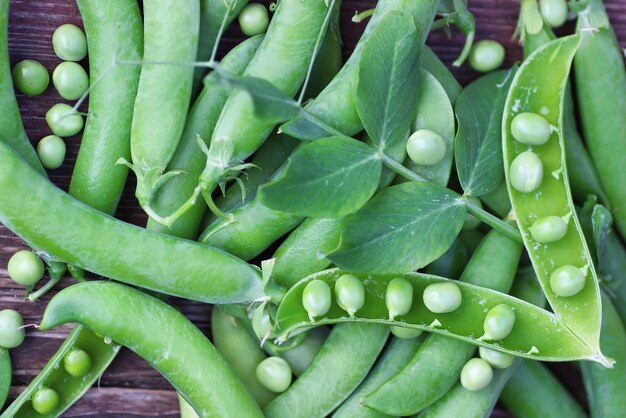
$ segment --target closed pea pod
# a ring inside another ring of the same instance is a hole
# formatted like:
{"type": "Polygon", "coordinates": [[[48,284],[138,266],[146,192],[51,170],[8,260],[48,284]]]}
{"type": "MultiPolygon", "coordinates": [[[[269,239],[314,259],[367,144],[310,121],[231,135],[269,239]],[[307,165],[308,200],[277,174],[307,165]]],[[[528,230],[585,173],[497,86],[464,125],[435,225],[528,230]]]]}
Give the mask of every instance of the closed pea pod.
{"type": "Polygon", "coordinates": [[[11,361],[9,355],[9,350],[5,348],[0,348],[0,408],[2,408],[8,396],[10,387],[11,386],[12,370],[11,361]]]}

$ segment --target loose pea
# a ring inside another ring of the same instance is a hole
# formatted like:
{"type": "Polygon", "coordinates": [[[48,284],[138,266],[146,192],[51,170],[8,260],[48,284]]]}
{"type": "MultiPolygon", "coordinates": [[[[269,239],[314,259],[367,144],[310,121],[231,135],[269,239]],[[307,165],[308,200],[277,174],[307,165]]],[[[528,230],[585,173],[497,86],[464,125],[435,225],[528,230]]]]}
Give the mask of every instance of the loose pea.
{"type": "Polygon", "coordinates": [[[564,219],[558,216],[551,215],[541,218],[535,221],[529,229],[534,240],[542,244],[545,244],[558,241],[566,235],[568,226],[564,219]]]}
{"type": "Polygon", "coordinates": [[[361,280],[354,276],[349,274],[345,274],[338,278],[335,284],[335,292],[338,305],[347,312],[352,318],[356,312],[363,307],[365,300],[365,289],[361,280]]]}
{"type": "Polygon", "coordinates": [[[551,133],[551,127],[547,120],[541,115],[533,113],[520,113],[514,117],[511,123],[511,132],[514,138],[519,142],[529,145],[537,146],[545,144],[550,139],[551,133]]]}
{"type": "Polygon", "coordinates": [[[43,385],[33,396],[31,401],[33,409],[40,414],[45,415],[52,413],[56,408],[59,401],[58,393],[54,390],[43,385]]]}
{"type": "Polygon", "coordinates": [[[84,122],[82,116],[69,105],[62,103],[58,103],[51,107],[46,114],[46,121],[54,134],[60,137],[68,137],[77,134],[83,127],[84,122]]]}
{"type": "Polygon", "coordinates": [[[28,250],[20,250],[11,257],[8,263],[8,273],[13,281],[24,286],[31,286],[41,280],[44,274],[45,269],[43,261],[34,253],[28,250]]]}
{"type": "Polygon", "coordinates": [[[482,40],[475,43],[472,48],[469,57],[470,66],[475,70],[481,72],[489,72],[494,70],[501,66],[504,61],[505,55],[504,47],[498,42],[493,40],[482,40]]]}
{"type": "Polygon", "coordinates": [[[429,130],[422,129],[413,133],[408,139],[406,147],[409,158],[416,164],[426,166],[432,166],[438,164],[444,159],[446,152],[446,141],[438,134],[429,130]]]}
{"type": "Polygon", "coordinates": [[[456,284],[449,282],[444,282],[442,283],[435,283],[426,287],[423,294],[423,300],[425,305],[431,312],[438,313],[447,313],[455,311],[462,304],[462,295],[460,289],[456,284]]]}
{"type": "Polygon", "coordinates": [[[585,275],[581,269],[571,265],[566,265],[555,270],[550,277],[550,287],[557,296],[566,297],[572,296],[580,292],[585,287],[585,275]]]}
{"type": "Polygon", "coordinates": [[[494,350],[489,349],[481,346],[479,349],[479,353],[480,357],[492,366],[496,368],[503,369],[510,367],[513,363],[516,358],[512,355],[494,350]]]}
{"type": "MultiPolygon", "coordinates": [[[[462,228],[462,230],[469,230],[476,229],[480,225],[481,221],[477,218],[468,212],[467,211],[465,218],[462,228]]],[[[468,196],[465,198],[477,206],[483,209],[482,203],[480,199],[472,196],[468,196]]]]}
{"type": "Polygon", "coordinates": [[[308,313],[311,320],[314,320],[315,317],[319,317],[325,315],[329,310],[331,306],[331,291],[327,283],[321,280],[313,280],[304,288],[302,299],[303,306],[308,313]]]}
{"type": "Polygon", "coordinates": [[[515,313],[509,305],[504,304],[500,304],[490,309],[486,316],[483,326],[484,332],[489,339],[498,340],[503,339],[510,334],[515,322],[515,313]]]}
{"type": "Polygon", "coordinates": [[[390,329],[392,334],[398,338],[403,339],[411,339],[416,338],[421,335],[423,331],[419,329],[405,327],[399,326],[391,326],[390,329]]]}
{"type": "Polygon", "coordinates": [[[16,348],[23,343],[25,336],[25,332],[23,328],[21,328],[24,324],[22,316],[17,311],[10,309],[5,309],[0,312],[0,346],[9,349],[16,348]]]}
{"type": "Polygon", "coordinates": [[[42,94],[47,89],[49,82],[49,75],[47,69],[39,62],[32,60],[23,60],[15,65],[12,71],[12,76],[15,87],[22,93],[28,96],[36,96],[42,94]]]}
{"type": "Polygon", "coordinates": [[[62,97],[67,100],[77,100],[86,92],[89,86],[89,78],[83,67],[78,63],[70,61],[66,61],[58,65],[55,69],[52,77],[54,86],[62,97]]]}
{"type": "Polygon", "coordinates": [[[541,185],[543,178],[543,166],[541,161],[537,155],[530,151],[526,151],[519,154],[513,161],[510,166],[509,176],[512,187],[518,191],[524,193],[529,193],[534,191],[541,185]]]}
{"type": "Polygon", "coordinates": [[[396,316],[406,315],[411,309],[413,301],[413,288],[409,281],[403,278],[393,278],[388,284],[386,289],[385,300],[387,308],[389,312],[389,319],[394,320],[396,316]]]}
{"type": "Polygon", "coordinates": [[[259,382],[270,391],[277,393],[283,392],[289,388],[292,378],[292,370],[288,363],[282,358],[273,356],[275,357],[269,357],[259,363],[256,369],[256,375],[259,382]]]}
{"type": "Polygon", "coordinates": [[[466,363],[461,372],[461,383],[464,388],[472,392],[481,390],[488,386],[491,382],[493,377],[493,371],[490,365],[484,360],[480,358],[472,358],[466,363]]]}
{"type": "Polygon", "coordinates": [[[37,147],[37,153],[43,166],[48,169],[55,169],[60,167],[63,163],[66,153],[66,145],[62,138],[55,135],[50,135],[41,139],[37,147]]]}
{"type": "Polygon", "coordinates": [[[53,34],[52,39],[53,48],[57,56],[62,59],[68,61],[79,61],[85,58],[87,54],[87,42],[84,32],[76,26],[72,24],[65,24],[58,27],[53,34]]]}
{"type": "Polygon", "coordinates": [[[81,349],[77,348],[73,348],[70,352],[68,352],[64,358],[64,367],[67,372],[72,376],[77,377],[81,377],[87,374],[91,367],[91,359],[88,353],[81,349]]]}
{"type": "Polygon", "coordinates": [[[543,17],[548,24],[553,28],[557,28],[563,25],[567,19],[568,13],[568,8],[567,4],[565,0],[540,0],[539,3],[540,11],[543,17]]]}
{"type": "Polygon", "coordinates": [[[254,36],[266,32],[269,24],[269,17],[267,9],[264,5],[257,3],[251,3],[244,7],[240,13],[238,18],[241,29],[244,34],[248,36],[254,36]]]}

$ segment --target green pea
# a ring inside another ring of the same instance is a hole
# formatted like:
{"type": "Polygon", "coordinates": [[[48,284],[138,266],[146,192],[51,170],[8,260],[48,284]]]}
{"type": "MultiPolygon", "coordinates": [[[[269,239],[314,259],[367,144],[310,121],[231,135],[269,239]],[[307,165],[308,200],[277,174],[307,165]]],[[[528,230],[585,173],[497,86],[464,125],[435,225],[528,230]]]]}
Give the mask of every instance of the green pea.
{"type": "Polygon", "coordinates": [[[568,226],[565,220],[561,217],[552,215],[541,218],[535,221],[529,229],[534,240],[541,244],[545,244],[558,241],[562,239],[567,234],[568,226]]]}
{"type": "Polygon", "coordinates": [[[501,340],[508,336],[513,328],[516,319],[514,310],[509,305],[503,304],[499,304],[489,310],[483,323],[483,327],[486,337],[493,340],[501,340]]]}
{"type": "Polygon", "coordinates": [[[511,132],[513,136],[518,142],[529,145],[537,146],[545,144],[550,138],[552,132],[551,127],[547,120],[541,115],[533,113],[520,113],[514,117],[511,123],[511,132]]]}
{"type": "Polygon", "coordinates": [[[274,356],[273,357],[269,357],[259,363],[256,369],[256,376],[258,380],[264,387],[273,392],[278,393],[283,392],[289,388],[292,378],[292,370],[288,363],[282,358],[274,356]]]}
{"type": "Polygon", "coordinates": [[[539,5],[541,14],[544,19],[551,27],[556,28],[560,27],[566,22],[568,14],[568,8],[567,4],[565,0],[539,0],[539,5]]]}
{"type": "Polygon", "coordinates": [[[479,356],[493,367],[500,369],[505,369],[511,366],[515,360],[515,356],[486,348],[481,346],[479,349],[479,356]]]}
{"type": "Polygon", "coordinates": [[[386,289],[385,300],[387,308],[389,312],[389,319],[394,320],[396,316],[406,315],[411,309],[413,301],[413,288],[409,281],[403,278],[393,278],[388,284],[386,289]]]}
{"type": "Polygon", "coordinates": [[[80,132],[84,125],[83,117],[69,105],[62,103],[57,103],[48,110],[45,117],[48,125],[54,134],[60,137],[66,137],[74,135],[80,132]]]}
{"type": "Polygon", "coordinates": [[[509,175],[511,186],[518,191],[522,193],[529,193],[534,191],[541,185],[543,178],[543,166],[541,161],[537,155],[530,151],[526,151],[519,154],[513,161],[510,166],[509,175]]]}
{"type": "Polygon", "coordinates": [[[25,336],[25,332],[22,327],[24,324],[22,316],[17,311],[10,309],[5,309],[0,312],[0,346],[9,349],[15,348],[23,343],[25,336]]]}
{"type": "Polygon", "coordinates": [[[471,358],[464,366],[461,372],[461,384],[466,389],[473,392],[482,390],[490,384],[493,378],[493,371],[490,365],[484,360],[480,358],[471,358]]]}
{"type": "Polygon", "coordinates": [[[22,93],[28,96],[36,96],[42,94],[47,89],[49,82],[49,75],[47,69],[39,62],[32,60],[23,60],[15,65],[12,71],[12,76],[15,87],[22,93]]]}
{"type": "Polygon", "coordinates": [[[555,270],[550,277],[550,287],[557,296],[566,297],[572,296],[580,292],[584,288],[586,280],[585,281],[586,276],[581,269],[571,265],[566,265],[555,270]]]}
{"type": "Polygon", "coordinates": [[[67,100],[77,100],[86,92],[89,86],[89,78],[86,72],[82,66],[75,62],[67,61],[58,65],[55,69],[52,77],[54,85],[61,97],[67,100]]]}
{"type": "Polygon", "coordinates": [[[423,332],[422,330],[418,329],[399,326],[391,326],[390,329],[392,334],[396,337],[402,339],[411,339],[419,337],[423,332]]]}
{"type": "Polygon", "coordinates": [[[489,72],[498,68],[503,64],[505,56],[505,49],[500,43],[494,40],[482,40],[475,43],[472,48],[469,57],[470,66],[475,70],[481,72],[489,72]]]}
{"type": "Polygon", "coordinates": [[[354,276],[349,274],[344,274],[338,278],[335,284],[335,292],[338,305],[347,312],[352,318],[356,312],[363,307],[365,300],[365,289],[361,280],[354,276]]]}
{"type": "Polygon", "coordinates": [[[48,169],[55,169],[60,167],[64,161],[66,153],[66,145],[62,138],[55,135],[50,135],[41,139],[37,147],[37,153],[43,166],[48,169]]]}
{"type": "Polygon", "coordinates": [[[44,274],[45,268],[43,261],[34,253],[28,250],[20,250],[13,255],[9,260],[7,269],[9,275],[13,281],[24,286],[31,286],[41,280],[44,274]]]}
{"type": "Polygon", "coordinates": [[[243,33],[248,36],[254,36],[266,32],[269,25],[269,17],[267,8],[263,5],[258,3],[250,3],[242,9],[238,18],[239,24],[243,33]]]}
{"type": "MultiPolygon", "coordinates": [[[[480,225],[481,221],[477,218],[468,212],[466,212],[465,220],[462,226],[462,230],[469,230],[476,229],[480,225]]],[[[467,196],[466,199],[482,209],[483,207],[482,203],[480,199],[472,196],[467,196]]]]}
{"type": "Polygon", "coordinates": [[[426,129],[422,129],[413,133],[409,138],[406,145],[407,153],[410,159],[416,164],[426,166],[432,166],[441,162],[445,158],[447,148],[445,140],[438,134],[426,129]]]}
{"type": "Polygon", "coordinates": [[[312,322],[315,317],[319,317],[325,315],[329,310],[331,306],[331,291],[327,283],[321,280],[312,280],[305,288],[303,292],[302,299],[303,306],[308,313],[312,322]]]}
{"type": "Polygon", "coordinates": [[[64,358],[64,367],[68,374],[75,377],[81,377],[87,374],[91,367],[91,359],[88,353],[81,349],[78,348],[74,348],[68,352],[64,358]]]}
{"type": "Polygon", "coordinates": [[[52,43],[54,51],[58,57],[66,61],[79,61],[85,58],[87,54],[87,41],[84,32],[76,26],[72,24],[65,24],[58,27],[53,34],[52,39],[52,43]]]}
{"type": "Polygon", "coordinates": [[[444,282],[442,283],[435,283],[426,287],[423,294],[423,301],[428,310],[435,313],[447,313],[455,311],[462,304],[462,294],[457,284],[449,282],[444,282]]]}
{"type": "Polygon", "coordinates": [[[33,409],[40,414],[45,415],[52,413],[58,405],[59,399],[57,392],[54,390],[43,385],[33,396],[31,401],[33,409]]]}

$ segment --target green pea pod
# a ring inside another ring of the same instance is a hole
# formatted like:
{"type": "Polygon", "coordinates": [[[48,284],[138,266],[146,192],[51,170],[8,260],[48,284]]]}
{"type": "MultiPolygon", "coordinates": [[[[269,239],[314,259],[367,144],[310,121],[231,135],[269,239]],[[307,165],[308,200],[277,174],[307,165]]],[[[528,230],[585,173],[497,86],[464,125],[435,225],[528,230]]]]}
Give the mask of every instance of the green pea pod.
{"type": "Polygon", "coordinates": [[[12,373],[12,367],[8,349],[4,348],[0,348],[0,409],[3,407],[8,395],[11,383],[12,373]]]}
{"type": "Polygon", "coordinates": [[[71,332],[59,349],[49,361],[43,369],[8,407],[1,417],[24,418],[36,416],[55,417],[61,416],[71,405],[83,396],[113,360],[120,349],[120,346],[110,341],[104,341],[93,332],[78,324],[71,332]],[[30,401],[33,395],[43,385],[56,391],[59,396],[59,403],[52,413],[44,415],[37,414],[33,409],[30,401]],[[65,356],[74,348],[79,348],[89,355],[91,362],[91,367],[85,375],[78,377],[70,375],[62,365],[65,356]]]}
{"type": "Polygon", "coordinates": [[[194,410],[189,404],[180,394],[181,393],[177,393],[177,395],[179,402],[180,414],[180,418],[198,418],[198,416],[194,410]]]}
{"type": "Polygon", "coordinates": [[[623,323],[626,327],[626,285],[623,284],[626,283],[626,251],[618,237],[615,233],[610,233],[605,242],[605,248],[606,256],[603,263],[603,274],[609,276],[609,287],[612,295],[614,306],[618,311],[623,323]]]}
{"type": "Polygon", "coordinates": [[[163,375],[174,386],[201,417],[218,416],[263,416],[256,404],[234,373],[200,330],[174,308],[159,300],[126,286],[111,282],[97,281],[74,285],[59,292],[47,305],[39,328],[45,331],[64,323],[78,322],[94,331],[109,337],[114,341],[127,347],[143,358],[163,375]],[[129,312],[134,321],[119,321],[120,316],[129,312]],[[167,340],[167,347],[162,346],[167,340]]]}
{"type": "Polygon", "coordinates": [[[420,66],[434,76],[439,82],[445,90],[451,103],[454,104],[458,95],[462,92],[462,87],[446,66],[429,47],[425,45],[422,49],[420,56],[420,66]]]}

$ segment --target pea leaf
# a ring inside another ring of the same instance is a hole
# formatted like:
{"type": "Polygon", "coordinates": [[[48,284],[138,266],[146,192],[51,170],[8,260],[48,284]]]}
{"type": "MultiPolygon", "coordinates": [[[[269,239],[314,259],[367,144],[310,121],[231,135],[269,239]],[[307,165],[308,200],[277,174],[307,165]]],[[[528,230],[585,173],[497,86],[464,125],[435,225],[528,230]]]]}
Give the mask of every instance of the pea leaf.
{"type": "Polygon", "coordinates": [[[458,130],[454,142],[456,166],[460,181],[464,191],[469,195],[478,197],[495,190],[502,182],[504,178],[501,139],[501,130],[504,102],[516,68],[506,71],[500,71],[488,74],[469,84],[458,97],[455,108],[458,124],[458,130]]]}
{"type": "Polygon", "coordinates": [[[302,145],[289,159],[285,168],[276,178],[259,189],[259,197],[263,204],[273,209],[308,217],[340,217],[355,212],[371,198],[377,188],[382,168],[382,162],[371,147],[354,139],[345,137],[329,137],[302,145]]]}
{"type": "Polygon", "coordinates": [[[356,213],[346,218],[344,230],[339,248],[327,257],[341,269],[358,272],[379,273],[403,273],[420,268],[437,259],[450,248],[459,232],[464,221],[466,209],[459,195],[450,190],[432,183],[420,182],[409,182],[387,188],[382,191],[356,213]]]}

